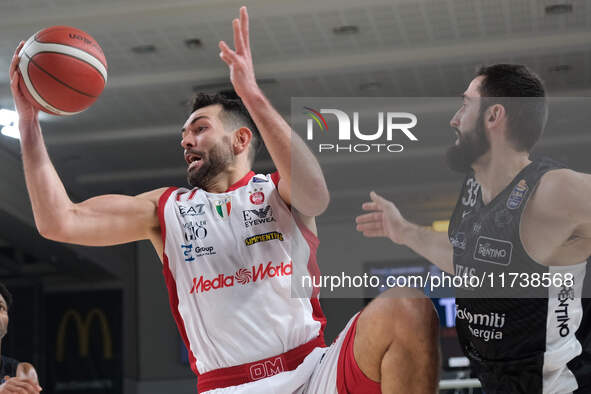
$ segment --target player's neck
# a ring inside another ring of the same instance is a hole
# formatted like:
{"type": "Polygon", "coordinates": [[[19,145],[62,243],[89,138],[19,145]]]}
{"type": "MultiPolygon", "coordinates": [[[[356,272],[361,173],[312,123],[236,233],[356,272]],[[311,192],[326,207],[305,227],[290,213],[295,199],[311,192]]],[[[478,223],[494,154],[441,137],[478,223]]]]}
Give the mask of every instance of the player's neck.
{"type": "Polygon", "coordinates": [[[515,152],[509,155],[504,152],[496,154],[491,150],[476,161],[473,165],[476,180],[481,186],[483,203],[487,204],[491,201],[510,184],[518,173],[530,163],[528,152],[515,152]]]}
{"type": "Polygon", "coordinates": [[[211,184],[206,187],[205,190],[210,193],[223,193],[229,189],[234,184],[239,181],[251,171],[251,168],[248,166],[238,166],[234,167],[232,166],[225,171],[219,174],[212,180],[211,184]]]}

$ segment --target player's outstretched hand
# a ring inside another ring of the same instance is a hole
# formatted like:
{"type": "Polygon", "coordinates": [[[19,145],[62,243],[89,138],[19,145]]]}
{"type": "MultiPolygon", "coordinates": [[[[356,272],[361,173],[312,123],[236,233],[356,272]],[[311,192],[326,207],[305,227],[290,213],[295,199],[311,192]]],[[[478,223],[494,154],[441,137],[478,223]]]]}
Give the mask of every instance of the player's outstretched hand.
{"type": "Polygon", "coordinates": [[[0,385],[0,394],[37,394],[42,391],[42,388],[35,382],[31,379],[24,378],[20,377],[6,377],[5,382],[0,385]]]}
{"type": "Polygon", "coordinates": [[[356,227],[357,231],[362,232],[365,237],[385,237],[390,239],[397,244],[402,244],[405,225],[409,223],[403,218],[398,209],[392,202],[385,199],[373,191],[369,193],[371,201],[362,204],[362,210],[371,212],[356,216],[356,227]]]}
{"type": "Polygon", "coordinates": [[[22,40],[16,49],[11,62],[9,70],[10,82],[10,86],[11,90],[19,117],[19,120],[26,121],[32,121],[36,120],[38,111],[26,98],[19,88],[19,81],[22,77],[18,69],[19,61],[18,54],[24,44],[22,40]]]}
{"type": "Polygon", "coordinates": [[[230,78],[237,95],[244,99],[250,93],[258,91],[258,87],[255,77],[250,45],[249,34],[249,23],[247,10],[244,6],[240,8],[240,18],[232,21],[235,48],[233,51],[224,41],[220,41],[219,46],[221,59],[229,66],[230,72],[230,78]]]}

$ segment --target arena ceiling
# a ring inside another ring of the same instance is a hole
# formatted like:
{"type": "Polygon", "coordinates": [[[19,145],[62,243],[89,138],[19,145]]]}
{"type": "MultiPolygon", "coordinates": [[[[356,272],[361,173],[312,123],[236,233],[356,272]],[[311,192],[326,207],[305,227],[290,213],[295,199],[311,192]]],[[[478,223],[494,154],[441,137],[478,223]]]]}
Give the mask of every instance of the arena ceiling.
{"type": "MultiPolygon", "coordinates": [[[[355,0],[314,0],[284,1],[246,0],[251,18],[251,36],[256,73],[262,88],[281,113],[289,118],[291,97],[456,97],[464,91],[477,65],[498,62],[522,62],[532,67],[546,82],[550,94],[560,96],[588,96],[591,91],[591,1],[581,0],[355,0]]],[[[230,89],[227,66],[218,57],[218,40],[231,41],[231,21],[242,2],[214,0],[4,0],[0,2],[0,70],[7,70],[14,47],[38,30],[53,25],[71,25],[89,32],[103,47],[109,66],[109,80],[103,95],[88,111],[74,117],[43,117],[42,125],[51,156],[72,198],[77,201],[102,193],[135,194],[165,185],[185,185],[185,166],[179,144],[179,130],[185,118],[187,99],[196,91],[211,92],[230,89]]],[[[376,188],[398,200],[411,217],[425,223],[448,216],[456,198],[459,177],[442,167],[444,146],[454,141],[451,129],[445,122],[437,132],[445,136],[425,134],[412,154],[380,157],[375,164],[384,175],[383,185],[367,184],[360,164],[366,157],[345,160],[335,155],[322,156],[322,163],[334,201],[320,223],[330,224],[346,220],[341,213],[347,209],[352,216],[370,188],[376,188]]],[[[33,223],[22,176],[18,141],[0,135],[1,176],[0,209],[30,227],[33,223]]],[[[585,126],[549,132],[540,149],[568,157],[574,168],[590,171],[591,165],[585,159],[591,143],[585,126]]],[[[12,108],[7,72],[0,72],[0,107],[12,108]]],[[[262,171],[273,166],[263,154],[256,168],[262,171]]],[[[448,120],[456,109],[447,107],[438,109],[448,120]]]]}

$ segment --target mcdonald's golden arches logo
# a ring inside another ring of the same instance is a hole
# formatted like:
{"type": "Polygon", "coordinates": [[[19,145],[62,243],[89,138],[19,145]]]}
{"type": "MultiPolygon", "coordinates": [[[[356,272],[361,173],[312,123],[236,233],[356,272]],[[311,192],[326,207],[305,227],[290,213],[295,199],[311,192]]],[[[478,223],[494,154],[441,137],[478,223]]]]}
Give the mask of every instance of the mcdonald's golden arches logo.
{"type": "Polygon", "coordinates": [[[103,357],[110,360],[113,356],[111,333],[107,318],[102,310],[95,308],[88,312],[84,320],[79,312],[73,309],[67,310],[64,314],[59,325],[57,335],[57,345],[56,358],[58,362],[63,362],[65,355],[66,330],[70,321],[73,321],[77,329],[78,337],[78,345],[80,357],[88,357],[89,351],[90,330],[92,322],[97,319],[100,325],[100,329],[102,334],[102,339],[103,357]]]}

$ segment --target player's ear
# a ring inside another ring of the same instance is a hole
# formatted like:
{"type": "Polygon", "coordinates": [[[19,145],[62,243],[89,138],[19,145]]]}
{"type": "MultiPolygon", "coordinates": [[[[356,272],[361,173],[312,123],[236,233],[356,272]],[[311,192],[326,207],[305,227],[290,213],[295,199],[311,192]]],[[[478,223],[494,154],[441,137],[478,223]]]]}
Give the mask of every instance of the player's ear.
{"type": "Polygon", "coordinates": [[[487,110],[485,118],[487,123],[492,127],[497,126],[501,120],[505,117],[506,112],[504,106],[499,104],[495,104],[495,105],[490,106],[487,110]]]}
{"type": "Polygon", "coordinates": [[[252,139],[252,131],[246,127],[242,127],[234,131],[233,142],[233,148],[234,154],[239,154],[247,150],[249,144],[252,139]]]}

